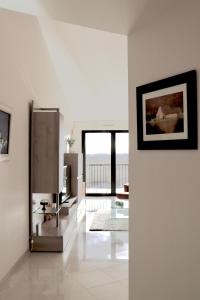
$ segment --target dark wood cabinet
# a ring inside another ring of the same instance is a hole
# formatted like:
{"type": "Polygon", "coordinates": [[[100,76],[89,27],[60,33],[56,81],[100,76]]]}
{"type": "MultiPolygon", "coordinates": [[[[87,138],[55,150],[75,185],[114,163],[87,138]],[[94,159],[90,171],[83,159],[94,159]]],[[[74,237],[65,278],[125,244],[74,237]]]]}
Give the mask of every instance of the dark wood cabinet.
{"type": "Polygon", "coordinates": [[[35,108],[32,102],[30,116],[30,173],[30,206],[30,247],[31,251],[39,251],[45,249],[48,251],[55,251],[55,247],[51,248],[51,240],[48,229],[50,226],[47,226],[49,219],[52,219],[51,226],[56,228],[51,230],[50,231],[50,236],[55,236],[55,232],[58,232],[59,228],[59,213],[60,209],[59,202],[59,194],[62,190],[63,186],[64,145],[63,122],[63,117],[58,108],[35,108]],[[47,209],[42,209],[41,200],[45,200],[48,205],[47,209]],[[56,199],[56,204],[53,203],[53,199],[56,199]],[[49,244],[45,242],[48,240],[49,244]]]}
{"type": "Polygon", "coordinates": [[[75,235],[75,229],[78,225],[77,221],[84,212],[84,202],[80,203],[82,186],[82,159],[80,155],[76,154],[64,154],[63,116],[58,109],[51,109],[35,108],[32,103],[30,118],[30,197],[29,208],[30,214],[30,251],[51,251],[62,252],[69,243],[72,238],[73,232],[75,235]],[[71,165],[71,197],[67,202],[60,205],[59,200],[59,195],[63,188],[64,178],[63,169],[65,157],[65,164],[71,165]],[[46,200],[47,206],[45,210],[42,209],[41,200],[46,200]]]}
{"type": "Polygon", "coordinates": [[[60,113],[58,109],[47,110],[43,110],[33,109],[32,113],[31,132],[32,130],[31,149],[31,193],[49,193],[56,194],[60,193],[62,189],[63,179],[63,165],[64,161],[63,154],[63,146],[64,138],[61,134],[62,129],[63,117],[60,113]]]}

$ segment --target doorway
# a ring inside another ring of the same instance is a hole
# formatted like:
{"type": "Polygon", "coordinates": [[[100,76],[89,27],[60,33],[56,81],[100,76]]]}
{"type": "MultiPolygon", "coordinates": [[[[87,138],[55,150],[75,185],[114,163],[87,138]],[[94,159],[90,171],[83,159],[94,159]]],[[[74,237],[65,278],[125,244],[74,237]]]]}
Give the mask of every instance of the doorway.
{"type": "Polygon", "coordinates": [[[82,139],[83,161],[83,172],[84,180],[86,184],[86,196],[115,196],[117,192],[122,191],[125,183],[128,182],[128,165],[129,139],[129,135],[128,131],[124,130],[117,130],[103,131],[98,130],[94,131],[82,131],[82,139]]]}

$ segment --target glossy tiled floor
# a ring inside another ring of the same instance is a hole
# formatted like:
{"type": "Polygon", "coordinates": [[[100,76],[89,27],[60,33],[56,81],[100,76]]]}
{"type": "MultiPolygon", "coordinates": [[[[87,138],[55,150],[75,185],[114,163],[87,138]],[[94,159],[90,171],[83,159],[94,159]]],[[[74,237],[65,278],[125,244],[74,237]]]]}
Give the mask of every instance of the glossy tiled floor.
{"type": "Polygon", "coordinates": [[[103,200],[104,204],[96,199],[86,201],[88,211],[86,221],[81,222],[78,234],[75,238],[71,251],[67,250],[63,254],[53,253],[35,253],[27,254],[4,283],[0,285],[0,300],[93,300],[109,300],[113,299],[128,300],[128,232],[89,232],[89,227],[95,210],[100,209],[104,209],[105,206],[111,207],[111,201],[108,199],[103,200]]]}

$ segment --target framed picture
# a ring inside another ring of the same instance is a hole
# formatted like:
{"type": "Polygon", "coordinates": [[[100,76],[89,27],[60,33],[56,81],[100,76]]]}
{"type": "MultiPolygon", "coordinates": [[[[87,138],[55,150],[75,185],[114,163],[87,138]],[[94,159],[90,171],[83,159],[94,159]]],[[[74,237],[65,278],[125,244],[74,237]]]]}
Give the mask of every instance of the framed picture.
{"type": "Polygon", "coordinates": [[[137,123],[138,145],[138,150],[169,149],[198,149],[197,136],[197,86],[196,71],[193,70],[188,72],[137,87],[136,91],[137,95],[137,123]]]}
{"type": "Polygon", "coordinates": [[[11,119],[11,112],[9,108],[5,106],[1,105],[0,106],[0,161],[7,160],[9,159],[10,141],[10,137],[11,119]]]}

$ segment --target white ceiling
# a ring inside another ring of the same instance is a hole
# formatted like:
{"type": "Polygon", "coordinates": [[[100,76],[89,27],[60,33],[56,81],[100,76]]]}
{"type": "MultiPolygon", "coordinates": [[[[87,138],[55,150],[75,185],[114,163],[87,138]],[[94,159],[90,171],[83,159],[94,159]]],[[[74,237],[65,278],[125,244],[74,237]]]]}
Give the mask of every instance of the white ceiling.
{"type": "Polygon", "coordinates": [[[0,0],[0,7],[39,16],[47,16],[57,20],[88,27],[122,34],[127,34],[136,26],[159,15],[169,9],[173,8],[174,5],[185,0],[27,0],[0,0]]]}

